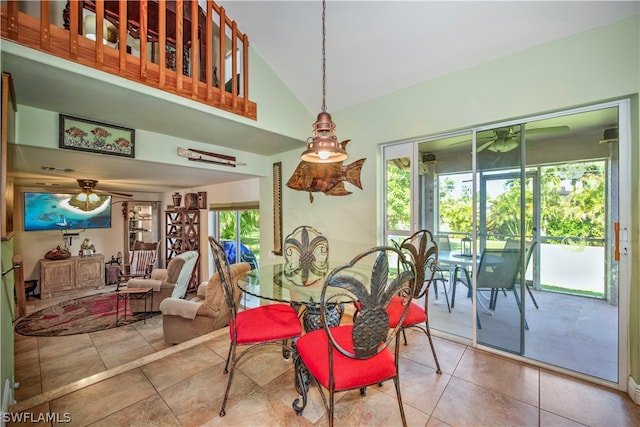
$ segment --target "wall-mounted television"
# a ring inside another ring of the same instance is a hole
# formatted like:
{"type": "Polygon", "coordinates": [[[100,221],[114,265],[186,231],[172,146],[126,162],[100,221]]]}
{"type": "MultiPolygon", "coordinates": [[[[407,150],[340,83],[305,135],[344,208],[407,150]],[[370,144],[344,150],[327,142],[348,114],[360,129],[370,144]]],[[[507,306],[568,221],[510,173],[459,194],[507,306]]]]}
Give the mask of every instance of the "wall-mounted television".
{"type": "Polygon", "coordinates": [[[69,202],[74,194],[58,194],[39,192],[24,192],[24,231],[57,230],[111,228],[111,196],[100,196],[104,203],[92,210],[85,211],[73,206],[69,202]]]}

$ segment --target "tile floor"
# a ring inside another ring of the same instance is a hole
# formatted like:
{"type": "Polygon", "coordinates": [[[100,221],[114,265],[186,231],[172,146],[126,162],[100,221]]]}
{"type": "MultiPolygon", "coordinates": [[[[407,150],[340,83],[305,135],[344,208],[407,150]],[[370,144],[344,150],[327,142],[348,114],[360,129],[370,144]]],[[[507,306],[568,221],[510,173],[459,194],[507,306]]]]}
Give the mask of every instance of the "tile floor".
{"type": "MultiPolygon", "coordinates": [[[[302,416],[297,416],[290,405],[297,396],[293,383],[292,362],[283,360],[278,349],[268,348],[244,359],[235,376],[225,417],[218,417],[227,376],[223,374],[224,362],[228,348],[228,330],[224,329],[176,346],[169,346],[162,341],[161,316],[156,316],[145,325],[141,322],[107,331],[70,337],[40,338],[16,336],[16,379],[22,384],[16,392],[17,403],[10,408],[11,413],[54,414],[61,420],[68,413],[71,426],[217,426],[328,425],[317,389],[312,388],[308,406],[302,416]]],[[[402,396],[408,424],[412,426],[580,426],[640,426],[640,408],[626,394],[542,369],[507,359],[436,337],[435,343],[443,374],[435,374],[433,358],[424,334],[409,332],[409,346],[403,346],[400,360],[402,396]]],[[[393,384],[389,382],[380,387],[369,387],[367,397],[361,397],[358,390],[338,394],[335,422],[336,426],[369,425],[381,426],[400,425],[400,419],[393,384]]]]}

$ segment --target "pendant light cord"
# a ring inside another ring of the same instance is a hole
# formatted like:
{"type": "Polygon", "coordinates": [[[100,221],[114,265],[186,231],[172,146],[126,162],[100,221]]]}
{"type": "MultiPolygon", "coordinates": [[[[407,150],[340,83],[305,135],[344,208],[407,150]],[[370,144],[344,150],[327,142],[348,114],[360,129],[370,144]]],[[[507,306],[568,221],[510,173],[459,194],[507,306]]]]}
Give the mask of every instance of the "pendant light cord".
{"type": "Polygon", "coordinates": [[[321,111],[326,113],[326,100],[325,102],[326,94],[326,29],[325,25],[326,13],[326,2],[327,1],[323,0],[322,5],[323,5],[322,14],[322,104],[321,111]]]}

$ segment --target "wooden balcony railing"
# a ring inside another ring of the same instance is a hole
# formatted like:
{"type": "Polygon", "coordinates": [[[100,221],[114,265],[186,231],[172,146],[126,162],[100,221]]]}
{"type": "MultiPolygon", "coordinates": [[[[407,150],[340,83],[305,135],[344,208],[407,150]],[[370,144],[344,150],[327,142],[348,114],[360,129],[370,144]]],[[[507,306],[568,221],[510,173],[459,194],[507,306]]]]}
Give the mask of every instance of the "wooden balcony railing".
{"type": "Polygon", "coordinates": [[[226,14],[224,9],[211,0],[144,0],[134,1],[76,0],[68,1],[63,11],[51,12],[59,2],[39,1],[39,18],[29,15],[26,5],[30,2],[9,0],[1,8],[1,38],[84,65],[255,120],[257,116],[257,105],[248,99],[248,38],[226,14]]]}

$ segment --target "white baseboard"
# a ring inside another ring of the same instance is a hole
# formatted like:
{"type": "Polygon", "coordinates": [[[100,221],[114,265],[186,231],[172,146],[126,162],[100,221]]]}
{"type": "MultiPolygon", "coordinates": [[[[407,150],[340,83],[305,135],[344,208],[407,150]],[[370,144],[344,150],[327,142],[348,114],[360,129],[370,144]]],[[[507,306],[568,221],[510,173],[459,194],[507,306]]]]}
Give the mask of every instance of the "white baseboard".
{"type": "Polygon", "coordinates": [[[640,385],[637,383],[635,381],[631,376],[629,376],[628,383],[628,393],[632,400],[638,405],[640,405],[640,385]]]}

